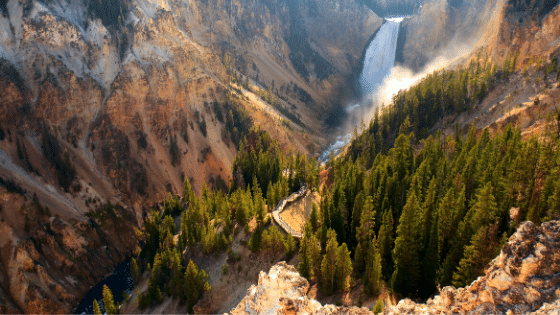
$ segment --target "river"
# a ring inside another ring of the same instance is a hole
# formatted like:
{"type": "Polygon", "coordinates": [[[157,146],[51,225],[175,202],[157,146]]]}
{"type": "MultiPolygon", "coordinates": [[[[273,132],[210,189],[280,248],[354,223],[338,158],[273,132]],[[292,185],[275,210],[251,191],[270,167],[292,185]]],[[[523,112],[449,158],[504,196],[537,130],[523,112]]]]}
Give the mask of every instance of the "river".
{"type": "Polygon", "coordinates": [[[87,293],[73,313],[76,314],[93,314],[93,300],[97,299],[103,312],[102,297],[102,293],[103,285],[107,285],[111,290],[113,292],[114,300],[117,305],[123,301],[123,297],[122,292],[125,291],[129,296],[134,289],[134,284],[130,270],[130,257],[122,263],[116,266],[115,271],[91,288],[87,293]]]}

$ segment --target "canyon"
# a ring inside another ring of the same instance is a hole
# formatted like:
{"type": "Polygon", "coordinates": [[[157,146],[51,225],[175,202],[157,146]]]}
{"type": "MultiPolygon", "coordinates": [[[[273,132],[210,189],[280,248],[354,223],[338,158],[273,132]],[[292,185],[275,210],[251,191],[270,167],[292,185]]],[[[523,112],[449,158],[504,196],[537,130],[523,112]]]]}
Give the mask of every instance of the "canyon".
{"type": "MultiPolygon", "coordinates": [[[[268,131],[284,152],[300,152],[316,158],[340,133],[344,108],[363,99],[359,79],[368,46],[386,22],[383,18],[395,12],[387,1],[331,0],[226,1],[166,0],[0,0],[0,313],[70,313],[89,289],[114,270],[114,266],[139,253],[143,221],[150,208],[158,208],[169,194],[182,194],[185,177],[199,195],[204,187],[227,192],[233,179],[231,170],[240,142],[232,135],[253,126],[268,131]],[[261,91],[280,96],[276,104],[269,104],[258,96],[261,91]],[[250,91],[231,81],[233,76],[248,83],[250,91]],[[248,120],[251,126],[238,125],[248,120]]],[[[489,0],[463,1],[429,0],[421,2],[403,1],[409,15],[395,31],[399,34],[396,46],[395,65],[417,72],[429,71],[433,64],[450,67],[463,64],[477,54],[486,54],[498,63],[519,51],[518,71],[536,55],[549,60],[560,53],[560,8],[557,1],[535,0],[530,8],[523,1],[489,0]]],[[[295,306],[325,314],[362,311],[321,306],[305,297],[309,286],[289,265],[281,264],[259,277],[259,286],[241,302],[239,309],[248,309],[265,301],[272,303],[271,274],[279,274],[286,280],[284,306],[286,314],[293,313],[295,306]]],[[[466,289],[443,289],[439,297],[423,305],[404,301],[385,313],[412,312],[444,306],[452,312],[474,312],[479,307],[495,307],[497,302],[487,302],[496,290],[487,288],[490,275],[466,289]],[[471,309],[461,309],[455,302],[477,300],[471,309]]],[[[543,243],[546,250],[531,254],[547,263],[555,260],[549,256],[557,223],[535,227],[526,222],[490,266],[492,276],[530,252],[514,252],[515,244],[543,243]]],[[[527,271],[525,279],[511,273],[512,281],[502,294],[512,294],[524,280],[554,287],[555,281],[527,271]]],[[[519,306],[519,312],[534,311],[545,302],[555,302],[554,294],[534,285],[540,296],[529,306],[519,306]]],[[[552,112],[556,95],[551,93],[548,108],[552,112]]],[[[460,120],[463,127],[475,119],[471,117],[460,120]]],[[[487,110],[495,99],[482,103],[487,110]]]]}

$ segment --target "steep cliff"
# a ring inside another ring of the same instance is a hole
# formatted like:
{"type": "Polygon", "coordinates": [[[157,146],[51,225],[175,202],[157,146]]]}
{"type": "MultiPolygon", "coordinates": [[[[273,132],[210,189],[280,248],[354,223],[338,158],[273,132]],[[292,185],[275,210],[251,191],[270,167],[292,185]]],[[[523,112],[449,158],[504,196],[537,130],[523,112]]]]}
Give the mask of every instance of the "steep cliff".
{"type": "MultiPolygon", "coordinates": [[[[560,311],[559,301],[560,295],[560,221],[550,221],[536,227],[532,222],[524,222],[510,238],[497,257],[486,267],[484,275],[465,288],[444,287],[438,295],[424,304],[417,304],[408,299],[402,300],[396,305],[385,307],[383,314],[389,315],[406,314],[546,314],[560,311]]],[[[274,313],[283,314],[372,314],[368,309],[354,307],[350,308],[329,305],[322,306],[317,301],[310,299],[306,296],[310,284],[296,272],[295,268],[284,263],[279,263],[271,268],[268,274],[261,272],[258,285],[250,287],[247,295],[232,312],[232,314],[274,313]]]]}
{"type": "Polygon", "coordinates": [[[458,58],[481,52],[488,54],[496,62],[502,63],[509,54],[520,53],[518,65],[526,64],[532,56],[538,56],[549,57],[560,44],[559,23],[558,19],[560,10],[557,0],[539,0],[531,1],[497,0],[463,1],[431,0],[425,2],[420,8],[417,13],[403,22],[403,30],[400,40],[400,49],[397,60],[400,64],[419,72],[425,66],[440,59],[442,67],[458,58]]]}
{"type": "Polygon", "coordinates": [[[463,1],[432,0],[424,2],[416,14],[404,20],[400,37],[400,49],[397,56],[397,62],[415,71],[419,71],[427,65],[439,59],[443,65],[450,63],[455,59],[471,53],[484,46],[488,45],[490,39],[498,33],[503,17],[503,9],[507,0],[489,0],[463,1]]]}

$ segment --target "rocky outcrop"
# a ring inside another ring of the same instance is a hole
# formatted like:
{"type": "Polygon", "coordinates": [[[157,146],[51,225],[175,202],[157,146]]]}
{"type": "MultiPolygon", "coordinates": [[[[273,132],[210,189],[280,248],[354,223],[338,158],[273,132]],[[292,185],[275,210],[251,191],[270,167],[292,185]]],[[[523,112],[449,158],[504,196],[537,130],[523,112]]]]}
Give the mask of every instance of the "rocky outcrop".
{"type": "Polygon", "coordinates": [[[385,311],[385,315],[400,314],[523,314],[531,312],[542,313],[548,310],[560,311],[558,307],[558,300],[560,296],[560,221],[549,221],[537,227],[531,222],[524,222],[503,247],[499,256],[494,259],[485,269],[485,275],[477,279],[469,287],[456,289],[452,287],[446,287],[442,289],[440,294],[424,304],[417,304],[409,300],[400,301],[398,305],[385,311]]]}
{"type": "MultiPolygon", "coordinates": [[[[560,221],[549,221],[537,227],[531,222],[524,222],[510,238],[497,257],[486,267],[484,275],[465,288],[444,287],[439,294],[424,304],[418,304],[408,299],[401,300],[396,306],[386,306],[383,315],[422,314],[548,314],[560,311],[560,221]]],[[[271,268],[268,274],[261,272],[258,285],[250,287],[248,294],[231,313],[236,314],[273,313],[284,314],[372,314],[366,309],[336,307],[331,305],[321,306],[317,301],[308,299],[306,295],[310,283],[297,273],[294,267],[279,263],[271,268]]]]}
{"type": "Polygon", "coordinates": [[[315,300],[307,298],[307,293],[309,289],[309,282],[303,277],[301,277],[294,267],[283,262],[272,266],[268,274],[261,271],[257,285],[252,285],[247,291],[247,296],[240,302],[236,308],[231,311],[231,315],[252,314],[290,314],[294,315],[298,314],[353,314],[357,315],[362,314],[371,314],[366,308],[348,307],[338,307],[331,305],[320,306],[322,305],[315,300]]]}

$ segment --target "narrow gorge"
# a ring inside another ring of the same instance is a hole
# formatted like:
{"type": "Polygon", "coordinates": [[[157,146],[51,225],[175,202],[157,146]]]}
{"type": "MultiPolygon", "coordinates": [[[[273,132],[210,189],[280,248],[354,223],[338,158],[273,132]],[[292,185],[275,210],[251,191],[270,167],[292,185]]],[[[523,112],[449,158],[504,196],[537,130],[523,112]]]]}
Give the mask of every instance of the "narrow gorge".
{"type": "Polygon", "coordinates": [[[1,0],[0,5],[0,313],[88,313],[108,310],[123,313],[245,313],[328,314],[383,312],[387,314],[505,314],[546,313],[558,310],[557,245],[560,214],[560,141],[560,0],[274,0],[1,0]],[[114,297],[102,293],[107,283],[114,297]],[[297,202],[282,203],[291,195],[297,202]]]}

